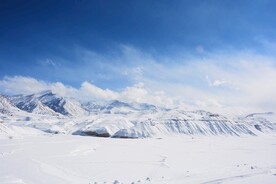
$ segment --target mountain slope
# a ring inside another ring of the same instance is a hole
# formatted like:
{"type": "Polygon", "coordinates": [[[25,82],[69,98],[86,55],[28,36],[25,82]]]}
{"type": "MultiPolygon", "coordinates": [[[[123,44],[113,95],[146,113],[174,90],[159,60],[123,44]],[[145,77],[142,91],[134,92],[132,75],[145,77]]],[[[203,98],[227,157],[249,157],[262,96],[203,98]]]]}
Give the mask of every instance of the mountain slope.
{"type": "Polygon", "coordinates": [[[57,115],[57,113],[68,116],[80,116],[85,115],[86,111],[82,108],[80,103],[77,101],[73,99],[69,98],[65,98],[53,93],[52,91],[44,91],[44,92],[36,94],[28,95],[18,95],[9,97],[10,100],[20,109],[28,112],[40,114],[57,115]]]}
{"type": "Polygon", "coordinates": [[[144,113],[154,113],[161,109],[153,105],[145,103],[128,103],[117,100],[115,100],[113,101],[104,103],[94,102],[87,102],[82,104],[82,107],[88,111],[95,114],[103,113],[108,114],[119,114],[124,115],[141,112],[144,113]]]}
{"type": "Polygon", "coordinates": [[[81,103],[75,99],[63,97],[50,91],[43,91],[45,92],[29,95],[19,95],[7,97],[0,95],[0,109],[6,122],[11,123],[16,126],[23,126],[32,127],[48,133],[70,133],[82,135],[89,135],[105,137],[132,138],[160,137],[174,135],[203,136],[257,136],[267,134],[276,134],[276,117],[274,113],[257,113],[234,119],[230,119],[224,116],[201,110],[195,111],[187,111],[180,109],[163,109],[150,104],[140,103],[128,103],[119,101],[103,102],[91,102],[81,103]],[[5,118],[5,113],[10,113],[13,117],[5,118]]]}
{"type": "Polygon", "coordinates": [[[254,128],[258,131],[264,133],[272,133],[276,131],[276,117],[275,113],[271,112],[267,112],[269,113],[256,113],[250,114],[241,119],[241,121],[242,121],[254,128]]]}
{"type": "Polygon", "coordinates": [[[8,98],[2,95],[0,95],[0,113],[5,114],[10,113],[8,114],[13,114],[19,112],[21,112],[21,110],[17,108],[17,107],[12,104],[8,98]]]}
{"type": "Polygon", "coordinates": [[[105,130],[111,137],[134,138],[156,137],[160,136],[178,134],[189,135],[194,136],[198,135],[199,136],[208,136],[227,135],[231,136],[250,135],[256,135],[250,126],[245,124],[239,123],[222,116],[208,112],[202,111],[195,111],[191,112],[187,111],[169,110],[171,111],[162,111],[154,114],[150,114],[140,115],[139,117],[135,116],[131,117],[130,115],[123,116],[129,121],[126,121],[123,127],[121,122],[120,127],[117,132],[107,130],[114,129],[113,126],[119,124],[118,118],[122,117],[122,115],[116,114],[110,115],[106,115],[103,117],[109,117],[108,120],[112,123],[107,124],[105,119],[100,118],[90,122],[89,126],[80,129],[81,132],[85,133],[92,130],[105,130]],[[131,127],[129,123],[133,123],[131,127]]]}

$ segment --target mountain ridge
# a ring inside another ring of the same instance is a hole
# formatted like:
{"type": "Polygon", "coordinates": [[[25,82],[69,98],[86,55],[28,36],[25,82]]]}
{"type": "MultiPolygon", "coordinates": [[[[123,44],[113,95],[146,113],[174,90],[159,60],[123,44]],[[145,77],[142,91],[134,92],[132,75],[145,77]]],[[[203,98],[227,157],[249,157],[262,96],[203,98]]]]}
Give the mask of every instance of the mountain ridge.
{"type": "Polygon", "coordinates": [[[56,94],[51,91],[42,91],[44,92],[28,95],[0,96],[0,107],[2,119],[13,126],[30,127],[35,128],[48,133],[65,133],[81,135],[90,135],[102,137],[131,138],[140,138],[166,136],[171,135],[206,136],[246,136],[244,135],[256,136],[264,134],[274,134],[276,131],[276,121],[275,114],[271,112],[265,113],[253,113],[246,116],[234,119],[228,118],[222,115],[202,110],[188,111],[181,109],[164,109],[151,104],[141,103],[129,103],[116,100],[104,103],[88,102],[80,102],[75,99],[61,96],[56,94]]]}

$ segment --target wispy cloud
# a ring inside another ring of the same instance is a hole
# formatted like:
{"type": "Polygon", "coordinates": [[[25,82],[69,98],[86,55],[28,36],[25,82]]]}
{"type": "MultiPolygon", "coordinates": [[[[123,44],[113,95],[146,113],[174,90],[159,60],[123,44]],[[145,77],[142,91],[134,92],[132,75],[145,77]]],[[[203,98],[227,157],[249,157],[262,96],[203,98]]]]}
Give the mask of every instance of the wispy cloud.
{"type": "Polygon", "coordinates": [[[44,58],[46,59],[38,60],[38,63],[43,66],[55,67],[59,65],[51,59],[49,58],[44,58]]]}
{"type": "Polygon", "coordinates": [[[206,79],[210,86],[215,87],[219,87],[225,85],[227,85],[228,81],[219,79],[213,80],[210,79],[208,75],[207,74],[206,79]]]}
{"type": "Polygon", "coordinates": [[[123,51],[127,53],[120,58],[123,60],[125,59],[137,61],[130,66],[121,68],[127,76],[135,82],[143,82],[146,88],[151,89],[151,91],[162,91],[174,101],[175,105],[185,106],[186,108],[199,109],[197,108],[218,112],[231,114],[236,113],[247,113],[257,111],[273,111],[276,107],[276,98],[274,94],[276,91],[276,58],[272,56],[268,56],[249,51],[228,51],[230,52],[219,51],[216,53],[207,53],[203,56],[169,57],[160,58],[132,48],[128,48],[123,51]]]}
{"type": "Polygon", "coordinates": [[[91,82],[84,80],[79,88],[69,86],[60,82],[55,83],[51,83],[39,80],[29,77],[20,76],[6,77],[0,80],[0,91],[8,93],[32,93],[47,89],[51,89],[63,95],[70,96],[83,100],[112,100],[117,99],[125,101],[145,102],[152,103],[163,106],[180,106],[187,109],[203,109],[220,113],[229,114],[240,114],[258,111],[275,111],[276,107],[276,99],[275,95],[276,91],[276,59],[271,56],[267,56],[248,51],[238,51],[209,53],[205,51],[198,56],[191,55],[183,57],[177,56],[157,57],[149,53],[127,46],[121,45],[118,53],[105,54],[104,55],[84,49],[78,50],[79,59],[83,61],[83,65],[75,68],[74,76],[67,75],[70,77],[76,77],[77,73],[85,73],[89,71],[91,67],[95,67],[93,71],[98,71],[97,75],[106,76],[104,80],[110,80],[115,83],[120,79],[124,87],[116,89],[98,87],[99,81],[91,82]]]}

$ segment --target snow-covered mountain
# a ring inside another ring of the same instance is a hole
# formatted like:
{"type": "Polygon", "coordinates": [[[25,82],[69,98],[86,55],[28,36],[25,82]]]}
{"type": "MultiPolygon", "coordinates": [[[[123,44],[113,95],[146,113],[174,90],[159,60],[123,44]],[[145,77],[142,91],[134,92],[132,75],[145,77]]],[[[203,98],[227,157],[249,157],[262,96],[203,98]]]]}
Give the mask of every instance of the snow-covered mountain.
{"type": "Polygon", "coordinates": [[[128,103],[119,101],[101,102],[80,102],[72,98],[67,98],[56,94],[51,91],[45,91],[40,93],[28,95],[4,96],[0,96],[0,106],[1,118],[4,119],[6,127],[10,126],[31,127],[49,133],[64,133],[82,135],[89,135],[103,137],[132,138],[160,137],[174,135],[203,136],[246,136],[244,135],[255,136],[276,133],[276,117],[274,113],[256,113],[234,119],[231,119],[221,115],[201,110],[195,111],[187,111],[180,109],[166,109],[158,107],[154,105],[143,103],[128,103]]]}
{"type": "Polygon", "coordinates": [[[256,113],[250,114],[241,119],[242,121],[248,124],[256,129],[261,132],[266,133],[272,133],[276,131],[276,117],[275,113],[271,112],[267,112],[269,113],[256,113]]]}
{"type": "Polygon", "coordinates": [[[157,137],[167,135],[179,134],[195,136],[196,135],[201,136],[231,135],[229,136],[252,135],[257,135],[258,133],[248,124],[244,123],[236,122],[225,117],[217,114],[213,114],[209,112],[201,111],[190,111],[170,110],[168,111],[162,111],[151,114],[145,114],[138,116],[132,116],[128,115],[124,116],[116,114],[110,115],[105,115],[104,118],[101,118],[93,120],[85,126],[81,128],[78,132],[90,135],[97,134],[97,136],[104,136],[108,135],[112,137],[132,138],[147,137],[157,137]],[[123,116],[125,121],[120,120],[119,122],[117,119],[122,118],[123,116]],[[114,127],[121,127],[116,131],[114,131],[114,127]],[[125,122],[123,127],[122,122],[125,122]]]}
{"type": "Polygon", "coordinates": [[[19,109],[11,102],[10,101],[6,96],[0,95],[0,113],[4,114],[8,114],[6,113],[10,114],[13,113],[20,112],[20,109],[19,109]]]}
{"type": "Polygon", "coordinates": [[[93,102],[87,102],[82,104],[82,107],[88,111],[94,113],[99,114],[97,113],[114,114],[130,114],[139,112],[148,113],[154,113],[161,109],[159,109],[155,106],[150,104],[144,103],[128,103],[116,100],[113,101],[105,103],[93,102]]]}
{"type": "Polygon", "coordinates": [[[55,94],[51,91],[44,91],[38,94],[24,95],[9,96],[10,101],[20,109],[29,112],[39,114],[56,115],[60,114],[70,116],[81,116],[85,115],[86,111],[82,108],[80,103],[76,100],[71,98],[66,98],[59,95],[55,94]]]}

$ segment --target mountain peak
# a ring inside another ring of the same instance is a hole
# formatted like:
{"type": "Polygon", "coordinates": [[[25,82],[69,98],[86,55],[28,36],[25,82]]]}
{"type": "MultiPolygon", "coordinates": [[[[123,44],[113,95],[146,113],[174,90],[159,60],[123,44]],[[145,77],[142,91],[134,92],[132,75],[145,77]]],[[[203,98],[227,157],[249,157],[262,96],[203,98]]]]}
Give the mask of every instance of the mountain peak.
{"type": "Polygon", "coordinates": [[[54,94],[52,90],[45,90],[38,93],[35,93],[35,95],[40,96],[49,95],[53,95],[54,94]]]}
{"type": "Polygon", "coordinates": [[[274,115],[274,112],[265,112],[261,113],[252,113],[245,116],[245,118],[253,117],[258,116],[263,116],[270,115],[274,115]]]}

